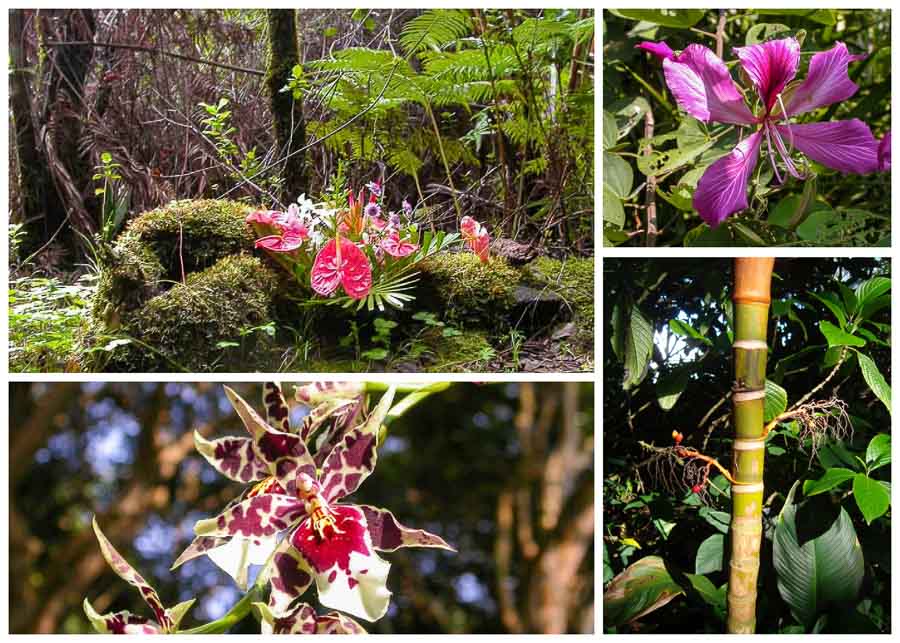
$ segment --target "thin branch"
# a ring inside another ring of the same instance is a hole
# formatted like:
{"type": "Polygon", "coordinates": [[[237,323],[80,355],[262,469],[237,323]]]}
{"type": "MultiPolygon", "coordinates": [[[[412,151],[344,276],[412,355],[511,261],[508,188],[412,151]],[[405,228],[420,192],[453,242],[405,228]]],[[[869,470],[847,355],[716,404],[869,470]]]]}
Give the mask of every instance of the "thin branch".
{"type": "Polygon", "coordinates": [[[88,41],[48,41],[43,44],[49,47],[80,46],[90,46],[98,48],[108,48],[132,50],[161,55],[186,61],[230,70],[257,76],[264,76],[265,72],[261,70],[212,61],[182,54],[145,46],[122,43],[103,43],[88,41]]]}
{"type": "MultiPolygon", "coordinates": [[[[657,234],[655,193],[656,193],[657,180],[655,175],[650,175],[647,180],[645,191],[646,217],[646,247],[655,247],[657,234]]],[[[650,141],[653,136],[655,123],[652,109],[648,108],[645,117],[645,123],[644,136],[648,143],[643,152],[645,156],[652,156],[653,151],[650,141]]]]}

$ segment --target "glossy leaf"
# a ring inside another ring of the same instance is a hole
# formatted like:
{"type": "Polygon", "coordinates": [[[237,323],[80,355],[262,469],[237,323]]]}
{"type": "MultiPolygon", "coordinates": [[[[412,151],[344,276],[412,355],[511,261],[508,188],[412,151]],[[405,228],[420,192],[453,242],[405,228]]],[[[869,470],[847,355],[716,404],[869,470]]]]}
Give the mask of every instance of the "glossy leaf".
{"type": "Polygon", "coordinates": [[[613,579],[605,591],[603,600],[604,622],[607,627],[614,627],[629,623],[665,605],[685,591],[673,579],[665,567],[664,559],[657,556],[650,556],[641,559],[631,565],[613,579]]]}
{"type": "Polygon", "coordinates": [[[879,481],[872,479],[860,472],[853,479],[853,493],[856,503],[868,524],[886,513],[890,505],[890,494],[887,490],[879,481]]]}
{"type": "Polygon", "coordinates": [[[816,495],[830,490],[838,486],[844,482],[854,477],[856,473],[849,469],[837,467],[833,467],[826,470],[824,475],[819,480],[805,480],[803,487],[803,494],[808,497],[816,495]]]}
{"type": "Polygon", "coordinates": [[[701,9],[660,9],[656,10],[634,9],[618,9],[611,11],[615,14],[628,19],[652,23],[667,27],[687,29],[695,25],[703,18],[705,11],[701,9]]]}
{"type": "Polygon", "coordinates": [[[816,293],[810,292],[809,295],[825,305],[834,316],[842,329],[846,327],[847,319],[842,303],[832,292],[816,293]]]}
{"type": "Polygon", "coordinates": [[[653,351],[653,327],[636,305],[632,309],[627,331],[625,345],[625,377],[623,383],[623,389],[628,390],[642,381],[646,374],[646,370],[653,351]]]}
{"type": "Polygon", "coordinates": [[[764,422],[769,422],[785,411],[787,407],[787,394],[786,390],[776,383],[767,379],[765,383],[764,418],[764,422]]]}
{"type": "Polygon", "coordinates": [[[790,607],[792,613],[799,622],[810,627],[815,621],[817,616],[832,603],[852,602],[857,597],[863,580],[865,569],[862,551],[849,515],[842,507],[837,518],[825,532],[817,537],[800,544],[796,524],[798,505],[793,502],[799,483],[793,485],[776,523],[773,553],[773,560],[777,575],[777,584],[780,595],[790,607]]]}
{"type": "Polygon", "coordinates": [[[709,346],[712,346],[712,341],[707,337],[695,329],[690,325],[678,319],[670,319],[668,323],[669,329],[674,333],[681,336],[688,337],[699,341],[709,346]]]}
{"type": "Polygon", "coordinates": [[[867,341],[841,329],[827,321],[822,321],[818,324],[820,330],[827,340],[829,347],[852,346],[865,346],[867,341]]]}
{"type": "Polygon", "coordinates": [[[862,375],[869,387],[882,402],[890,414],[891,410],[891,388],[872,359],[861,353],[857,353],[857,356],[862,375]]]}
{"type": "Polygon", "coordinates": [[[707,574],[720,571],[724,568],[724,552],[725,534],[713,534],[703,541],[697,551],[695,562],[695,572],[698,574],[707,574]]]}
{"type": "Polygon", "coordinates": [[[874,470],[891,462],[891,435],[882,433],[875,436],[870,442],[866,451],[866,463],[870,471],[874,470]]]}

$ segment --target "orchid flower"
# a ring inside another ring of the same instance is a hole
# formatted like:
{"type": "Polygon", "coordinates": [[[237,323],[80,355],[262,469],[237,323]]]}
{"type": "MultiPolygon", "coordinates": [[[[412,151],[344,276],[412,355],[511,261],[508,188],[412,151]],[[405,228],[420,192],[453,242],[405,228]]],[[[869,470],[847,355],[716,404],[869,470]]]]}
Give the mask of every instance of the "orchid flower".
{"type": "Polygon", "coordinates": [[[489,250],[490,238],[488,233],[484,226],[469,216],[465,216],[461,219],[460,226],[461,234],[470,247],[483,263],[487,263],[489,259],[489,250]]]}
{"type": "Polygon", "coordinates": [[[341,286],[351,299],[364,299],[368,294],[372,285],[372,272],[370,263],[364,252],[353,242],[340,236],[339,231],[335,238],[328,241],[318,253],[314,261],[311,273],[311,287],[317,293],[324,296],[330,296],[341,286]]]}
{"type": "Polygon", "coordinates": [[[261,617],[261,634],[366,634],[362,626],[352,619],[338,612],[330,612],[324,615],[320,615],[309,605],[301,602],[282,616],[276,616],[265,603],[253,603],[261,617]]]}
{"type": "Polygon", "coordinates": [[[849,63],[863,59],[866,55],[850,55],[844,43],[838,42],[830,50],[816,53],[811,58],[807,77],[802,82],[794,81],[800,62],[800,43],[791,37],[733,49],[742,68],[753,84],[759,99],[755,112],[747,104],[741,90],[732,78],[725,63],[704,45],[692,44],[676,55],[665,42],[644,42],[636,46],[661,59],[667,85],[678,103],[688,114],[704,122],[712,121],[753,128],[753,133],[741,140],[732,151],[709,166],[701,178],[693,197],[693,207],[711,227],[717,227],[730,215],[748,207],[747,184],[756,166],[762,144],[765,139],[769,159],[778,181],[784,182],[775,160],[779,157],[791,175],[799,179],[806,178],[791,158],[793,147],[821,165],[846,173],[866,174],[889,166],[889,152],[880,156],[888,162],[879,164],[879,144],[866,124],[857,119],[801,124],[791,123],[790,118],[850,98],[859,88],[848,76],[849,63]]]}
{"type": "MultiPolygon", "coordinates": [[[[218,538],[269,539],[285,535],[274,552],[269,570],[271,586],[268,608],[275,617],[287,617],[295,601],[315,582],[320,602],[324,605],[370,621],[379,619],[387,609],[391,593],[385,585],[390,564],[379,557],[375,551],[392,551],[405,546],[434,547],[452,550],[439,536],[402,526],[388,510],[339,502],[355,491],[374,469],[377,459],[378,432],[391,406],[395,390],[392,386],[365,421],[346,430],[319,464],[300,439],[291,446],[291,455],[276,458],[274,479],[259,492],[234,504],[217,517],[197,522],[194,532],[199,536],[218,538]]],[[[289,436],[268,426],[256,412],[232,392],[229,396],[258,443],[258,452],[269,452],[268,446],[289,436]]],[[[221,471],[233,468],[222,461],[216,465],[221,471]]],[[[310,399],[311,393],[306,391],[297,399],[310,399]]]]}
{"type": "Polygon", "coordinates": [[[176,632],[181,621],[196,599],[185,601],[167,609],[162,604],[157,593],[135,569],[122,557],[105,536],[94,518],[92,523],[103,557],[118,576],[139,590],[142,596],[155,615],[156,621],[124,611],[99,615],[86,597],[82,607],[96,631],[100,633],[125,634],[166,634],[176,632]]]}
{"type": "MultiPolygon", "coordinates": [[[[265,383],[263,399],[267,414],[267,422],[263,424],[247,419],[244,423],[250,437],[227,437],[209,441],[195,431],[194,437],[197,450],[212,466],[229,479],[249,485],[226,509],[260,493],[281,491],[275,478],[277,460],[290,456],[328,423],[332,424],[332,432],[324,431],[319,451],[324,455],[341,435],[347,422],[354,422],[364,399],[358,387],[327,387],[323,391],[304,393],[304,403],[311,409],[297,430],[291,430],[288,408],[279,383],[265,383]]],[[[198,535],[173,564],[172,569],[205,554],[234,579],[241,589],[247,589],[249,566],[266,564],[277,544],[274,538],[209,537],[198,535]]],[[[242,418],[246,417],[247,404],[231,388],[225,387],[226,395],[242,418]]]]}

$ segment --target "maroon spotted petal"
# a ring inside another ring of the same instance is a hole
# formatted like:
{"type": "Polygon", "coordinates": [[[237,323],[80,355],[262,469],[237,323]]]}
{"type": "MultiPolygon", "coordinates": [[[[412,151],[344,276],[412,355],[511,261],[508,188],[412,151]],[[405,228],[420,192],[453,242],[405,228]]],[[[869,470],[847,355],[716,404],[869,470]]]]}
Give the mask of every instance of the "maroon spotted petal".
{"type": "Polygon", "coordinates": [[[86,598],[83,603],[84,612],[97,632],[103,634],[160,634],[164,633],[158,624],[147,618],[127,611],[123,611],[99,615],[86,598]]]}
{"type": "Polygon", "coordinates": [[[284,397],[280,383],[276,382],[266,382],[264,385],[263,400],[266,410],[267,424],[283,432],[287,433],[291,432],[290,421],[290,410],[284,397]]]}
{"type": "Polygon", "coordinates": [[[365,516],[368,529],[374,546],[376,550],[391,552],[403,547],[428,547],[445,549],[451,551],[457,551],[440,537],[423,530],[409,528],[401,524],[389,510],[366,505],[359,506],[365,516]]]}
{"type": "Polygon", "coordinates": [[[296,387],[295,394],[295,400],[308,406],[313,407],[332,399],[352,399],[365,392],[365,382],[346,382],[320,381],[296,387]]]}
{"type": "Polygon", "coordinates": [[[312,607],[305,603],[300,603],[284,616],[275,616],[271,614],[264,617],[262,633],[285,634],[362,634],[366,633],[360,624],[349,617],[338,612],[330,612],[324,615],[318,615],[312,607]]]}
{"type": "Polygon", "coordinates": [[[325,499],[331,502],[344,497],[354,492],[362,482],[375,468],[377,457],[377,439],[380,428],[391,407],[395,392],[395,387],[391,387],[382,397],[378,404],[365,421],[344,435],[342,441],[335,446],[325,461],[320,479],[325,499]]]}
{"type": "Polygon", "coordinates": [[[229,479],[244,483],[259,481],[271,475],[268,464],[258,454],[252,439],[244,437],[230,436],[208,441],[200,433],[195,431],[194,435],[196,450],[217,470],[229,479]]]}
{"type": "Polygon", "coordinates": [[[290,604],[303,595],[312,583],[312,578],[305,568],[302,560],[290,544],[290,539],[285,539],[274,556],[270,575],[271,589],[268,605],[274,615],[279,616],[288,613],[290,604]]]}
{"type": "Polygon", "coordinates": [[[227,509],[217,517],[199,521],[195,525],[195,533],[200,536],[229,536],[258,537],[271,536],[284,531],[296,523],[306,515],[303,501],[295,497],[278,494],[264,494],[251,497],[227,509]]]}

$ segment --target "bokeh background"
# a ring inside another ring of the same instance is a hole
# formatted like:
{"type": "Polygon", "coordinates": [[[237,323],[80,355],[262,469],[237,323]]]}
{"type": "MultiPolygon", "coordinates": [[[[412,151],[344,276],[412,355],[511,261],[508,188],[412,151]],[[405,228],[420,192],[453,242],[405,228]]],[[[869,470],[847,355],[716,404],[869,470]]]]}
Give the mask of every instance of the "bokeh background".
{"type": "MultiPolygon", "coordinates": [[[[379,453],[377,470],[350,499],[390,509],[405,524],[430,530],[457,547],[458,553],[412,548],[382,555],[393,563],[387,586],[395,593],[387,616],[366,628],[377,633],[504,633],[593,632],[594,574],[593,386],[588,383],[524,383],[516,384],[458,384],[430,397],[391,425],[379,453]]],[[[113,574],[103,559],[89,524],[93,513],[111,542],[158,590],[166,606],[196,596],[198,600],[182,626],[189,627],[220,617],[242,596],[230,578],[203,556],[170,573],[169,566],[191,540],[194,521],[215,514],[241,487],[218,475],[193,448],[192,429],[214,436],[245,431],[218,383],[13,383],[10,392],[10,632],[15,633],[86,633],[91,631],[80,604],[88,596],[99,612],[124,609],[150,615],[137,592],[113,574]]],[[[261,384],[236,384],[234,389],[261,410],[261,384]]],[[[247,633],[260,631],[252,615],[232,631],[247,633]]],[[[305,595],[310,604],[318,605],[313,589],[305,595]]],[[[292,415],[298,419],[305,410],[296,404],[292,415]]]]}

